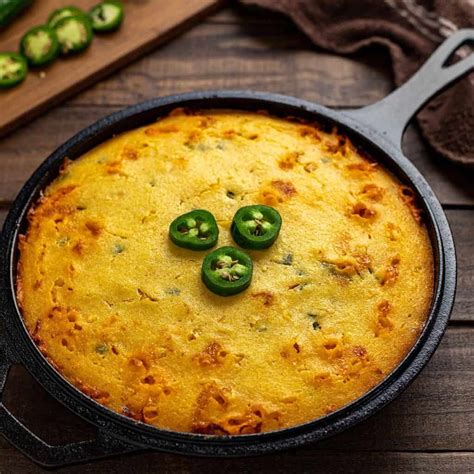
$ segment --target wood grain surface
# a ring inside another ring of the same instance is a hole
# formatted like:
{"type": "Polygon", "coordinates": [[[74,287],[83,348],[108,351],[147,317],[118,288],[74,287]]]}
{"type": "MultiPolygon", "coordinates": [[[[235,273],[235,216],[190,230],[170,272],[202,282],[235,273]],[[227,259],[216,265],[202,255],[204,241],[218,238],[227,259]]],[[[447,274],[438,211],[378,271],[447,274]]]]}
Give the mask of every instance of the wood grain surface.
{"type": "MultiPolygon", "coordinates": [[[[217,5],[218,0],[125,0],[125,20],[119,31],[111,34],[96,35],[91,45],[84,53],[59,60],[48,66],[31,70],[24,82],[20,85],[7,91],[0,91],[0,105],[2,112],[0,116],[0,136],[74,93],[108,74],[115,69],[128,63],[153,47],[166,40],[190,23],[198,20],[204,13],[217,5]]],[[[50,13],[56,8],[70,5],[70,1],[58,0],[38,0],[16,21],[0,33],[0,51],[16,51],[21,37],[32,26],[45,23],[50,13]]],[[[74,5],[87,10],[98,0],[75,0],[74,5]]]]}
{"type": "MultiPolygon", "coordinates": [[[[276,455],[232,460],[199,459],[160,453],[142,453],[119,457],[64,469],[59,472],[83,473],[262,472],[274,472],[463,473],[474,472],[474,297],[474,200],[473,173],[448,164],[433,153],[421,138],[416,127],[411,126],[405,140],[405,152],[427,178],[444,206],[455,237],[459,267],[457,298],[450,325],[439,348],[422,373],[399,398],[379,413],[352,429],[324,442],[276,455]]],[[[338,57],[315,49],[290,23],[278,16],[232,7],[210,17],[180,37],[78,95],[0,141],[0,222],[4,218],[11,201],[34,168],[63,141],[90,123],[122,107],[150,97],[199,89],[220,88],[245,88],[281,92],[340,108],[361,106],[382,98],[392,89],[389,64],[381,49],[371,49],[350,57],[338,57]]],[[[94,430],[53,400],[43,391],[23,368],[15,367],[9,378],[5,397],[7,405],[38,434],[51,443],[82,440],[93,436],[94,430]]],[[[0,474],[13,472],[34,473],[42,471],[0,438],[0,474]]]]}

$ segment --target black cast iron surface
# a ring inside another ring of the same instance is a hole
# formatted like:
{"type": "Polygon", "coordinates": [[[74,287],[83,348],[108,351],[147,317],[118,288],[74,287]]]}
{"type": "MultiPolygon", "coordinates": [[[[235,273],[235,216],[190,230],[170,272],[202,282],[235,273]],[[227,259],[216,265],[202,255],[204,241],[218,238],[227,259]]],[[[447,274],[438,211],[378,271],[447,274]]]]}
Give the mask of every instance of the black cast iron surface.
{"type": "Polygon", "coordinates": [[[403,155],[400,145],[403,132],[410,118],[428,99],[474,67],[473,55],[449,67],[443,67],[446,60],[456,48],[468,41],[474,41],[474,31],[463,29],[449,38],[411,80],[381,102],[360,110],[337,112],[312,103],[281,95],[242,91],[216,91],[193,93],[151,100],[110,115],[80,132],[55,151],[35,172],[20,191],[6,219],[0,242],[0,313],[3,338],[0,342],[0,396],[3,391],[9,367],[14,363],[21,363],[49,393],[79,416],[98,427],[96,440],[51,447],[34,435],[14,417],[0,401],[0,432],[34,461],[47,466],[58,466],[123,452],[150,449],[205,456],[236,456],[262,454],[295,447],[331,436],[361,421],[381,408],[402,392],[427,363],[440,341],[448,322],[454,299],[456,275],[456,262],[453,240],[444,212],[425,179],[403,155]],[[280,431],[247,435],[215,437],[189,433],[170,432],[132,420],[109,410],[83,394],[67,381],[47,362],[29,336],[16,303],[14,292],[18,235],[26,230],[26,214],[44,187],[56,177],[64,158],[74,159],[116,134],[145,125],[168,113],[176,107],[201,108],[224,108],[246,110],[266,110],[274,115],[297,117],[339,127],[357,144],[388,168],[403,182],[411,186],[416,192],[431,239],[435,258],[435,289],[430,313],[419,339],[406,357],[388,377],[364,396],[335,412],[314,421],[280,431]]]}

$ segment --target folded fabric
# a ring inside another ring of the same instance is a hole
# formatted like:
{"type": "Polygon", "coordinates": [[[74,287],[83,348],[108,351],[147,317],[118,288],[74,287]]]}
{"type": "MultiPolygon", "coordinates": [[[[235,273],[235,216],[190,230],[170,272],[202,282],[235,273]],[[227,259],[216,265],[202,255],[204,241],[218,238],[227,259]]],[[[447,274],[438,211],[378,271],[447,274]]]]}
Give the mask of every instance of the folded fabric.
{"type": "MultiPolygon", "coordinates": [[[[412,75],[444,39],[458,29],[474,26],[474,0],[271,0],[240,0],[243,4],[259,6],[280,12],[290,17],[303,32],[319,47],[339,53],[352,53],[367,45],[380,44],[387,48],[392,60],[395,83],[399,86],[412,75]]],[[[417,116],[423,134],[434,149],[443,156],[454,162],[474,167],[474,73],[471,73],[429,103],[417,116]]],[[[470,53],[465,47],[456,53],[460,57],[470,53]]]]}

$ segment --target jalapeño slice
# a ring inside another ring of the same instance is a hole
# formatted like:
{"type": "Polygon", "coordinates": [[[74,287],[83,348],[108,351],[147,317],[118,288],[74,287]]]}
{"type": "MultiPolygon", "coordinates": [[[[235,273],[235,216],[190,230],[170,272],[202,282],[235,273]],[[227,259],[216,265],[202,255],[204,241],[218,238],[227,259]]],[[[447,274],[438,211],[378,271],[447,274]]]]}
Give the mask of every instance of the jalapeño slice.
{"type": "Polygon", "coordinates": [[[21,52],[31,65],[36,66],[44,65],[54,60],[57,56],[59,52],[59,43],[55,31],[47,25],[42,25],[30,29],[22,38],[20,42],[20,48],[21,52]]]}
{"type": "Polygon", "coordinates": [[[194,210],[176,218],[171,224],[169,230],[169,236],[173,243],[181,247],[193,250],[205,250],[211,248],[217,243],[219,231],[215,218],[209,211],[203,210],[194,210]]]}
{"type": "Polygon", "coordinates": [[[234,240],[239,246],[248,249],[265,249],[271,246],[275,241],[279,234],[282,222],[281,216],[274,208],[262,205],[252,205],[240,208],[235,215],[231,227],[231,233],[234,240]]]}
{"type": "Polygon", "coordinates": [[[65,17],[58,21],[54,29],[55,29],[59,42],[61,53],[66,55],[68,54],[81,52],[89,46],[92,40],[93,36],[92,28],[89,20],[86,16],[82,15],[70,16],[65,17]]]}
{"type": "Polygon", "coordinates": [[[204,258],[201,271],[202,280],[208,289],[214,293],[223,296],[229,296],[237,294],[246,289],[250,284],[252,278],[253,268],[251,257],[239,249],[229,246],[216,249],[204,258]]]}
{"type": "Polygon", "coordinates": [[[109,32],[114,31],[119,28],[123,20],[124,14],[124,9],[122,3],[116,0],[110,0],[99,3],[88,12],[92,22],[92,29],[97,32],[109,32]]]}
{"type": "Polygon", "coordinates": [[[55,28],[60,21],[65,18],[68,17],[80,15],[85,15],[84,11],[74,6],[67,6],[65,7],[59,8],[55,10],[49,15],[48,20],[48,24],[51,28],[55,28]]]}
{"type": "Polygon", "coordinates": [[[7,88],[15,86],[24,80],[28,71],[27,63],[24,57],[16,53],[10,52],[0,53],[0,88],[7,88]]]}

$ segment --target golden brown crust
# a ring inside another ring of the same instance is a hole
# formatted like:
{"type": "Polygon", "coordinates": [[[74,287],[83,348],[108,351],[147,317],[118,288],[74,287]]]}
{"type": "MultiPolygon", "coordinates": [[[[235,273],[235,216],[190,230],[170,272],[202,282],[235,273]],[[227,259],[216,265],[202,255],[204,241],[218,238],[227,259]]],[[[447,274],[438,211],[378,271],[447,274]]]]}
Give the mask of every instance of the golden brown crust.
{"type": "Polygon", "coordinates": [[[215,435],[234,435],[269,431],[301,423],[334,411],[362,395],[390,373],[414,343],[424,323],[430,305],[433,285],[433,263],[430,243],[414,191],[399,182],[337,131],[296,119],[286,120],[248,112],[178,110],[154,124],[116,137],[75,161],[65,160],[57,180],[48,187],[28,215],[29,229],[19,240],[17,299],[33,340],[53,366],[88,396],[127,417],[168,429],[215,435]],[[208,209],[215,215],[221,229],[219,245],[233,245],[228,230],[238,207],[261,202],[278,208],[284,221],[278,241],[265,252],[251,252],[255,267],[251,288],[237,296],[223,299],[208,292],[198,279],[202,254],[177,248],[168,242],[167,229],[174,217],[196,207],[208,209]]]}

